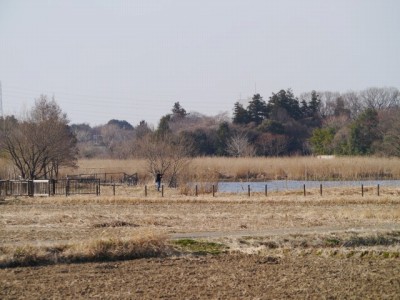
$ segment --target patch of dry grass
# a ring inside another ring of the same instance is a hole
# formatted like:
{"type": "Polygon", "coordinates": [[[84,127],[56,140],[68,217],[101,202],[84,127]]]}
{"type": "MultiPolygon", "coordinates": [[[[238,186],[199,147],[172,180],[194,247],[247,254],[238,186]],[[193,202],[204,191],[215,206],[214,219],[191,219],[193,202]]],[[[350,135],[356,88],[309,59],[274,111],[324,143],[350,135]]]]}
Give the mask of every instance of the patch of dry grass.
{"type": "Polygon", "coordinates": [[[281,257],[289,255],[297,256],[312,255],[322,256],[355,257],[400,258],[400,231],[389,231],[385,232],[375,233],[339,232],[327,234],[314,233],[312,234],[299,234],[279,235],[259,237],[227,238],[218,239],[216,240],[228,246],[231,252],[242,252],[248,254],[255,254],[263,256],[274,255],[281,257]]]}
{"type": "Polygon", "coordinates": [[[5,267],[28,266],[61,263],[88,262],[99,261],[108,261],[166,256],[170,254],[172,249],[166,242],[166,237],[162,235],[157,235],[150,232],[129,238],[125,238],[113,237],[91,240],[85,242],[75,243],[57,244],[49,246],[44,245],[40,246],[36,245],[28,244],[21,246],[6,246],[0,247],[0,267],[5,267]]]}

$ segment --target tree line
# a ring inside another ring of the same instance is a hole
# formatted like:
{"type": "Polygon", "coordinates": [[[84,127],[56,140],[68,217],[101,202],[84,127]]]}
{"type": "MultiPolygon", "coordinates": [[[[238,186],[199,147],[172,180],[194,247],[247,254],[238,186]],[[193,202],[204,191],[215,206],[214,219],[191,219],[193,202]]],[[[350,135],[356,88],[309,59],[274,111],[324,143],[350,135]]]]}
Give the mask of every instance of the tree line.
{"type": "Polygon", "coordinates": [[[71,124],[55,100],[43,95],[36,100],[33,108],[22,118],[7,116],[2,119],[0,147],[0,154],[12,160],[22,178],[57,178],[60,167],[75,166],[78,158],[114,158],[123,159],[137,157],[148,159],[149,173],[163,172],[170,173],[169,179],[171,184],[176,180],[176,175],[185,162],[187,157],[200,156],[232,156],[236,157],[253,156],[322,155],[377,155],[400,156],[400,94],[397,88],[370,88],[357,92],[321,92],[313,91],[295,96],[291,89],[281,90],[271,95],[266,101],[261,94],[256,94],[245,103],[237,102],[233,104],[233,114],[231,118],[227,112],[212,117],[195,112],[189,112],[175,101],[170,112],[161,117],[157,128],[151,128],[144,119],[135,126],[124,120],[112,119],[106,124],[93,127],[87,124],[71,124]]]}
{"type": "Polygon", "coordinates": [[[161,117],[157,127],[152,129],[144,120],[135,126],[127,126],[126,121],[112,120],[107,124],[93,128],[86,124],[72,125],[72,128],[78,139],[78,145],[81,157],[109,157],[116,158],[137,157],[141,155],[140,149],[144,136],[151,135],[180,140],[191,146],[190,156],[276,156],[299,155],[374,155],[400,156],[400,93],[397,88],[385,87],[383,88],[369,88],[358,92],[352,91],[344,93],[325,91],[319,92],[313,91],[296,96],[290,89],[278,91],[265,100],[262,95],[256,94],[244,103],[237,102],[233,104],[232,117],[227,113],[211,116],[193,112],[188,113],[178,102],[174,103],[170,112],[161,117]]]}
{"type": "Polygon", "coordinates": [[[233,108],[233,118],[226,115],[219,115],[212,118],[196,114],[189,114],[180,106],[179,102],[175,103],[171,113],[162,117],[155,133],[161,135],[181,136],[193,146],[194,151],[193,155],[242,156],[330,155],[379,155],[396,156],[400,155],[400,91],[396,88],[370,88],[357,92],[352,91],[344,93],[326,91],[322,92],[312,91],[296,97],[291,89],[281,90],[271,95],[267,102],[260,94],[256,94],[245,103],[235,102],[233,108]]]}

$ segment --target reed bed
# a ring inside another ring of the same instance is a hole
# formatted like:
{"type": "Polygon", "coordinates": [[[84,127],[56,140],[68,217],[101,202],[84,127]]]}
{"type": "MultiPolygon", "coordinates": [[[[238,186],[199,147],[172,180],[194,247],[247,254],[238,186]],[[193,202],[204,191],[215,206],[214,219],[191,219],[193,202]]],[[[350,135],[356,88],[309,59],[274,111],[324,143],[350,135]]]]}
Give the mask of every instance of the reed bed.
{"type": "Polygon", "coordinates": [[[15,170],[11,162],[11,161],[8,160],[0,157],[0,179],[4,179],[15,178],[16,176],[15,170]]]}
{"type": "Polygon", "coordinates": [[[206,169],[213,173],[219,173],[221,179],[238,180],[248,179],[259,180],[285,179],[298,180],[343,180],[400,178],[400,159],[396,158],[360,157],[337,157],[330,159],[320,159],[316,157],[296,157],[274,158],[223,158],[197,158],[193,160],[192,167],[195,172],[206,169]]]}
{"type": "MultiPolygon", "coordinates": [[[[189,180],[205,178],[234,181],[243,180],[258,181],[278,179],[303,180],[345,180],[374,179],[400,179],[400,158],[376,157],[336,157],[329,159],[322,159],[310,156],[304,157],[300,156],[298,157],[264,157],[242,158],[216,157],[198,157],[192,159],[187,169],[183,172],[185,178],[189,180]]],[[[77,170],[67,170],[63,172],[85,173],[124,172],[131,174],[137,172],[142,183],[150,182],[154,180],[151,175],[147,171],[145,160],[138,159],[120,160],[103,160],[97,159],[93,160],[79,160],[77,170]]]]}

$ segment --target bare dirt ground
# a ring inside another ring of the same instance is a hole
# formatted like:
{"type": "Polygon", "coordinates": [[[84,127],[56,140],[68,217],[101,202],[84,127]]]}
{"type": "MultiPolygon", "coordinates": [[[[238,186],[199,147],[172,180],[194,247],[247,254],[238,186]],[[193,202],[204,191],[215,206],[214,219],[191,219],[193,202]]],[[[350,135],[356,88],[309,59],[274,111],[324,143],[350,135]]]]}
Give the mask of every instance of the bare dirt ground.
{"type": "Polygon", "coordinates": [[[0,297],[4,299],[22,298],[33,299],[67,299],[90,298],[119,299],[305,299],[399,299],[400,287],[400,265],[398,259],[365,259],[309,256],[276,258],[242,254],[240,255],[225,255],[191,258],[143,259],[123,262],[59,265],[42,267],[6,269],[0,271],[0,297]]]}
{"type": "Polygon", "coordinates": [[[81,298],[130,299],[284,299],[288,298],[335,299],[351,298],[362,299],[400,299],[400,199],[396,193],[379,197],[372,195],[346,195],[338,193],[322,197],[313,196],[281,195],[251,198],[231,196],[213,198],[206,196],[197,198],[180,196],[162,198],[154,196],[145,199],[124,197],[60,197],[40,199],[10,199],[0,205],[0,247],[29,245],[36,246],[61,242],[78,243],[94,238],[111,237],[127,237],[149,231],[165,235],[170,239],[192,238],[221,243],[226,246],[226,252],[218,255],[182,255],[163,258],[151,258],[126,261],[52,265],[0,269],[0,298],[5,299],[27,298],[32,299],[56,298],[63,299],[81,298]]]}

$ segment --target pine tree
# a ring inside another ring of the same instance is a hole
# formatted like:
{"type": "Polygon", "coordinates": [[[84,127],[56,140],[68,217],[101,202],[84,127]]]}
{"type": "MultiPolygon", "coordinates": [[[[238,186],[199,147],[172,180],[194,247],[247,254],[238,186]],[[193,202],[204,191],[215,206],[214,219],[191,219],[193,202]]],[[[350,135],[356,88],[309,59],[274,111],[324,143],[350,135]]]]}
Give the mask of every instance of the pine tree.
{"type": "Polygon", "coordinates": [[[243,106],[243,105],[238,102],[237,101],[234,105],[233,119],[233,123],[236,124],[245,124],[249,123],[249,116],[248,112],[243,106]]]}
{"type": "Polygon", "coordinates": [[[249,104],[247,109],[250,121],[255,123],[257,125],[261,124],[262,121],[267,118],[268,114],[268,111],[266,103],[259,94],[255,94],[249,104]]]}
{"type": "Polygon", "coordinates": [[[298,120],[302,118],[302,113],[299,105],[299,101],[295,98],[291,90],[290,89],[286,90],[282,90],[277,93],[272,95],[268,103],[268,108],[272,116],[276,115],[280,109],[284,109],[291,118],[298,120]]]}

